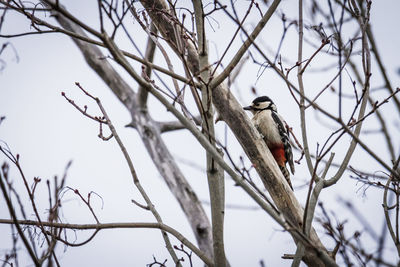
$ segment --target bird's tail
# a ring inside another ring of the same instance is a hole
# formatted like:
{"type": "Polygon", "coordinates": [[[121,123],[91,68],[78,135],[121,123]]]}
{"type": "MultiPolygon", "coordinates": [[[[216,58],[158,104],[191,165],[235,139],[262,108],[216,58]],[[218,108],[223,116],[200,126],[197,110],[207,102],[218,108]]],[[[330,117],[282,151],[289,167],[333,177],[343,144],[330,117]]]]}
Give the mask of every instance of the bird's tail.
{"type": "Polygon", "coordinates": [[[290,175],[288,169],[284,166],[279,166],[280,169],[282,173],[289,185],[292,190],[293,191],[294,191],[292,185],[290,178],[290,175]]]}

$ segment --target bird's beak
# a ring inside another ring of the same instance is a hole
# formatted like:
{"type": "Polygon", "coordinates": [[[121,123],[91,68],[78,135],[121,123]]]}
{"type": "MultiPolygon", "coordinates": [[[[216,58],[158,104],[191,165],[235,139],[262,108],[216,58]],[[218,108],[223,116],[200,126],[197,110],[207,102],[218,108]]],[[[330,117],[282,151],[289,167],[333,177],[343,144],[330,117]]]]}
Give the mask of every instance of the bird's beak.
{"type": "Polygon", "coordinates": [[[245,110],[252,110],[252,106],[247,106],[242,108],[245,110]]]}

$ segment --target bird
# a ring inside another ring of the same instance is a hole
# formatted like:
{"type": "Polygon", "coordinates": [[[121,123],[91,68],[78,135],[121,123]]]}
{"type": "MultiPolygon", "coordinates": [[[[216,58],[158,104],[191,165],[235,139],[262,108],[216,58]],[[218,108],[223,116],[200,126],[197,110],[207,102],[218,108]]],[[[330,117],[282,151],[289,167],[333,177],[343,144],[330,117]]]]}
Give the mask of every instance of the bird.
{"type": "Polygon", "coordinates": [[[293,160],[292,148],[289,139],[289,133],[284,120],[281,115],[278,114],[276,105],[274,103],[268,96],[261,96],[256,98],[255,98],[250,106],[243,107],[244,110],[249,110],[253,115],[251,121],[262,136],[273,156],[290,187],[293,190],[289,172],[285,165],[288,163],[292,174],[293,175],[295,171],[293,160]]]}

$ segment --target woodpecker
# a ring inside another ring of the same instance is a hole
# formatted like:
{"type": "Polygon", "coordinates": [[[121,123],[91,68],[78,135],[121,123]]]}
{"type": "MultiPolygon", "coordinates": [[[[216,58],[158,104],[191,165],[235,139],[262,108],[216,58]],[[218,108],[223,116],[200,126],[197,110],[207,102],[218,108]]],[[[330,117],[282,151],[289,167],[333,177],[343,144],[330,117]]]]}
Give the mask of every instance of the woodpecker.
{"type": "Polygon", "coordinates": [[[289,140],[289,134],[286,127],[286,123],[283,119],[277,112],[276,106],[270,98],[266,96],[261,96],[254,99],[251,105],[243,108],[252,112],[253,116],[252,121],[256,128],[262,136],[267,145],[270,150],[282,173],[286,179],[291,189],[293,190],[288,169],[286,167],[286,163],[289,163],[292,174],[294,174],[294,169],[292,149],[289,140]]]}

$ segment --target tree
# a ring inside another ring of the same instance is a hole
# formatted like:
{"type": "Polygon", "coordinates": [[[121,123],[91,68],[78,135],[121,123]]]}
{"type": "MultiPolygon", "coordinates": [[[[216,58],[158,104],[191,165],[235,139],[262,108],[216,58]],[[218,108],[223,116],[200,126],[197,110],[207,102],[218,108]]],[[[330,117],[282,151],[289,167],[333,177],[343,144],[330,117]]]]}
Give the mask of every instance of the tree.
{"type": "MultiPolygon", "coordinates": [[[[102,228],[157,228],[161,230],[164,243],[175,265],[183,265],[179,253],[193,260],[188,248],[207,265],[224,266],[229,264],[224,243],[225,177],[230,177],[251,200],[293,239],[297,251],[285,256],[293,260],[293,266],[298,266],[301,260],[310,266],[345,264],[396,264],[383,256],[395,254],[385,249],[387,245],[399,249],[398,225],[393,223],[398,217],[398,181],[395,124],[388,123],[400,110],[400,103],[396,95],[399,89],[393,86],[381,58],[370,24],[372,3],[368,1],[328,1],[324,3],[298,1],[298,11],[292,13],[290,5],[283,7],[279,1],[229,3],[192,1],[193,3],[164,1],[97,1],[87,14],[74,13],[58,1],[45,0],[37,2],[0,1],[2,9],[0,29],[7,29],[2,37],[12,38],[10,42],[4,42],[1,54],[11,47],[13,38],[58,33],[71,37],[89,65],[107,85],[129,113],[131,122],[127,125],[136,130],[155,166],[179,204],[190,225],[197,244],[182,235],[177,228],[165,224],[147,189],[142,185],[143,180],[128,148],[124,143],[103,99],[83,82],[76,83],[87,104],[78,104],[69,92],[62,92],[63,98],[85,117],[99,124],[99,138],[110,142],[115,140],[129,168],[132,180],[140,196],[132,202],[154,215],[155,223],[104,223],[99,219],[92,203],[96,193],[82,194],[80,189],[66,185],[65,178],[49,182],[49,212],[46,221],[38,206],[36,188],[42,185],[40,178],[30,179],[25,175],[19,157],[4,144],[0,147],[8,163],[3,164],[1,181],[2,191],[11,217],[0,222],[12,225],[12,233],[18,232],[11,254],[6,255],[5,262],[17,261],[16,245],[23,244],[34,265],[51,264],[60,265],[56,245],[76,246],[88,244],[102,228]],[[292,124],[293,142],[298,149],[298,166],[308,171],[304,173],[306,189],[302,202],[288,186],[266,145],[237,100],[243,94],[250,95],[249,85],[242,80],[248,78],[250,69],[258,73],[253,76],[253,95],[276,93],[257,88],[261,82],[273,85],[276,91],[287,88],[277,104],[280,110],[289,109],[299,120],[299,124],[292,124]],[[351,227],[340,221],[335,225],[331,211],[335,209],[333,204],[321,204],[322,193],[336,187],[339,181],[350,174],[364,187],[375,186],[382,198],[386,226],[380,235],[361,218],[366,212],[344,198],[341,205],[359,218],[362,230],[354,230],[350,237],[351,227]],[[172,154],[176,145],[166,143],[164,133],[178,130],[191,134],[206,154],[204,173],[208,182],[211,216],[209,220],[203,205],[172,154]],[[65,224],[61,220],[63,197],[72,192],[86,205],[96,222],[92,225],[65,224]],[[34,221],[27,221],[23,211],[15,212],[23,204],[14,204],[24,191],[16,190],[9,171],[10,161],[20,173],[34,216],[34,221]],[[379,125],[377,134],[387,146],[376,153],[373,138],[361,132],[367,123],[379,125]],[[16,13],[31,24],[29,32],[7,32],[13,29],[7,16],[16,13]],[[69,242],[69,229],[95,229],[94,233],[84,242],[69,242]],[[175,118],[168,122],[155,120],[152,99],[161,105],[175,118]],[[46,245],[39,250],[35,245],[34,231],[39,231],[46,245]],[[374,164],[374,169],[356,159],[362,155],[374,164]],[[325,231],[330,240],[324,241],[314,228],[325,231]],[[374,247],[367,250],[368,238],[369,234],[376,242],[374,247]],[[271,28],[278,22],[283,26],[278,35],[271,28]],[[277,45],[271,50],[263,41],[275,40],[277,45]],[[210,36],[214,36],[217,48],[212,50],[210,36]],[[137,52],[125,48],[128,40],[137,52]],[[37,226],[24,232],[24,225],[37,226]],[[320,216],[314,213],[320,202],[320,216]],[[95,14],[95,24],[87,18],[95,14]],[[98,114],[93,111],[93,104],[98,105],[98,114]],[[172,236],[178,239],[182,246],[171,240],[172,236]],[[355,155],[357,144],[363,149],[355,155]],[[375,64],[377,75],[371,76],[375,64]],[[371,90],[382,84],[382,90],[371,90]],[[391,242],[384,237],[390,232],[391,242]],[[216,38],[222,33],[225,40],[216,38]],[[145,49],[140,47],[146,38],[145,49]],[[218,125],[228,126],[225,130],[218,125]],[[225,138],[218,137],[225,132],[225,138]]],[[[154,256],[153,265],[165,265],[154,256]]]]}

